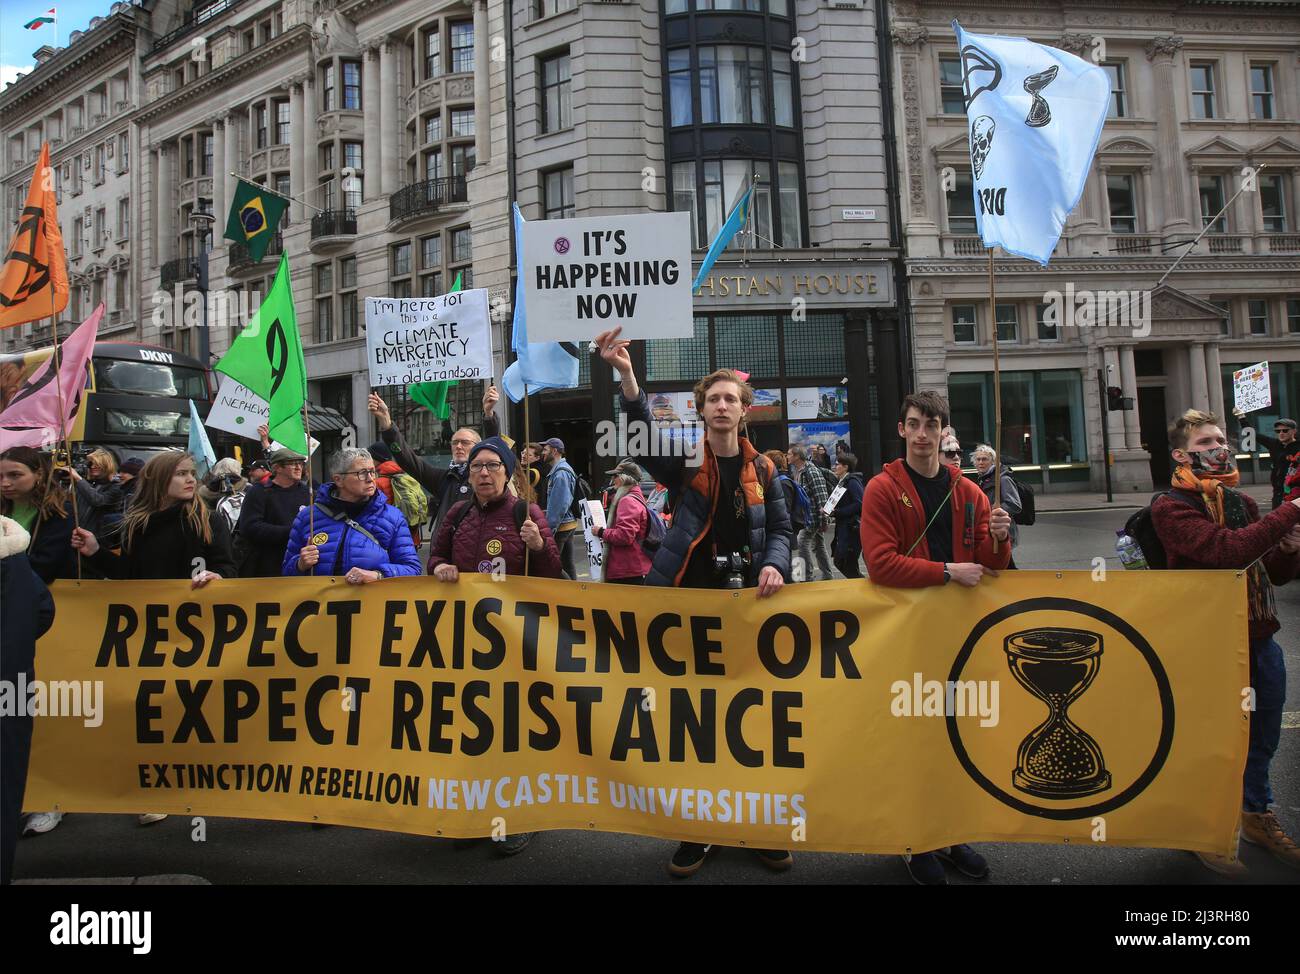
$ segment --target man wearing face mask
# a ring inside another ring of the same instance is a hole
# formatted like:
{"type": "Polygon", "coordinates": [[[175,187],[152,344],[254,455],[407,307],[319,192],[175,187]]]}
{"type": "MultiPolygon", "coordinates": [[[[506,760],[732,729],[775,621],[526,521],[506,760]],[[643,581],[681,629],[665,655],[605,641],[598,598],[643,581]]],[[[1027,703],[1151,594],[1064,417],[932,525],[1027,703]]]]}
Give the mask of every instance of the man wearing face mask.
{"type": "MultiPolygon", "coordinates": [[[[1268,767],[1279,743],[1286,688],[1284,656],[1273,636],[1281,629],[1274,610],[1272,585],[1289,582],[1300,572],[1300,500],[1288,502],[1261,518],[1255,500],[1236,489],[1240,474],[1217,415],[1188,409],[1170,429],[1171,454],[1177,466],[1172,476],[1173,489],[1155,500],[1151,507],[1151,522],[1165,551],[1169,569],[1247,569],[1250,671],[1256,706],[1250,716],[1249,747],[1243,783],[1242,837],[1294,868],[1300,868],[1300,850],[1268,807],[1273,800],[1268,767]]],[[[1196,853],[1207,868],[1225,875],[1244,875],[1247,869],[1238,861],[1222,856],[1196,853]]]]}

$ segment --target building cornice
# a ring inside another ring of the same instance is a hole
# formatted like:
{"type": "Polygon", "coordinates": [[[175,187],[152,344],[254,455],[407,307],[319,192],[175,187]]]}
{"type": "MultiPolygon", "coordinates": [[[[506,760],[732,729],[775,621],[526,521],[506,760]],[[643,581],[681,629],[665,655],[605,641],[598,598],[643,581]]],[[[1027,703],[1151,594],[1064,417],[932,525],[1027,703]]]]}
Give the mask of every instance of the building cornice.
{"type": "MultiPolygon", "coordinates": [[[[310,49],[311,33],[309,25],[301,24],[288,30],[268,43],[227,62],[219,68],[150,103],[139,110],[135,117],[137,121],[146,122],[165,116],[200,98],[215,91],[226,91],[232,81],[252,68],[294,53],[310,49]]],[[[166,64],[159,64],[150,68],[146,77],[166,68],[166,64]]]]}
{"type": "MultiPolygon", "coordinates": [[[[104,31],[106,24],[88,32],[76,44],[64,49],[8,87],[0,95],[0,115],[21,110],[26,102],[36,101],[35,110],[44,110],[52,98],[57,98],[65,89],[86,87],[86,71],[77,70],[90,63],[98,74],[115,59],[122,58],[128,62],[135,61],[135,40],[137,25],[122,14],[117,14],[115,29],[104,31]],[[95,39],[96,43],[86,43],[86,39],[95,39]]],[[[22,123],[12,123],[15,128],[22,123]]]]}

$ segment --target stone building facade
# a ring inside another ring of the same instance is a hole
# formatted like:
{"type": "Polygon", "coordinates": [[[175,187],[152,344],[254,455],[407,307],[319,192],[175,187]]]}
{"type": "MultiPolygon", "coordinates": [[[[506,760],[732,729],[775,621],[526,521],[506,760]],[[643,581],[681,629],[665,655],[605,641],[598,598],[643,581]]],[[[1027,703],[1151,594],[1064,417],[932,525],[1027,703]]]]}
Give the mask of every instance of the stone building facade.
{"type": "Polygon", "coordinates": [[[976,235],[959,54],[950,22],[955,17],[968,31],[1027,37],[1101,62],[1112,78],[1112,102],[1088,183],[1047,268],[1000,255],[996,262],[997,321],[1002,378],[1004,455],[1029,481],[1057,489],[1101,488],[1104,476],[1101,424],[1107,423],[1116,488],[1145,490],[1168,479],[1165,425],[1186,407],[1231,409],[1231,371],[1269,360],[1275,407],[1250,416],[1253,424],[1269,431],[1276,416],[1300,413],[1300,63],[1300,13],[1284,4],[1152,1],[1138,4],[891,0],[892,67],[900,92],[897,110],[916,384],[947,390],[964,447],[993,440],[992,353],[986,253],[976,235]],[[1190,251],[1153,295],[1146,325],[1122,327],[1118,315],[1101,314],[1105,327],[1058,321],[1046,312],[1051,293],[1087,293],[1150,291],[1189,247],[1190,251]],[[1108,410],[1106,388],[1115,386],[1136,408],[1108,410]],[[1229,201],[1228,211],[1198,243],[1190,243],[1229,201]]]}

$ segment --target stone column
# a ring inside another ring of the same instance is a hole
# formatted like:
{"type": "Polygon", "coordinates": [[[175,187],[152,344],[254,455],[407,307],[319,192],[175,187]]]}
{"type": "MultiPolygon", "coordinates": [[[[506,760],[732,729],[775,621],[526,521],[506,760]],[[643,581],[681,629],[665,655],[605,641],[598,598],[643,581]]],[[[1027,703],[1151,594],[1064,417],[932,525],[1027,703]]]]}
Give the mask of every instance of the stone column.
{"type": "Polygon", "coordinates": [[[380,71],[379,52],[377,47],[368,47],[365,51],[362,77],[364,118],[363,141],[363,166],[369,185],[368,193],[372,196],[377,195],[385,152],[380,135],[379,107],[380,101],[380,71]]]}
{"type": "Polygon", "coordinates": [[[1224,411],[1225,407],[1221,371],[1220,350],[1218,342],[1206,343],[1205,351],[1206,363],[1206,374],[1208,385],[1210,408],[1222,421],[1226,421],[1224,411]]]}
{"type": "Polygon", "coordinates": [[[176,255],[176,209],[174,197],[172,168],[175,156],[172,145],[164,142],[158,145],[156,151],[156,178],[155,183],[157,190],[156,210],[157,216],[157,257],[160,265],[174,259],[176,255]]]}
{"type": "MultiPolygon", "coordinates": [[[[1106,400],[1102,399],[1101,406],[1108,426],[1111,451],[1115,453],[1127,449],[1127,443],[1124,426],[1123,412],[1109,410],[1106,400]]],[[[1104,374],[1106,387],[1117,386],[1123,390],[1122,371],[1118,346],[1110,345],[1102,348],[1103,359],[1105,367],[1104,374]]]]}
{"type": "Polygon", "coordinates": [[[1184,170],[1179,134],[1179,121],[1175,101],[1176,80],[1173,61],[1183,46],[1183,38],[1175,36],[1153,38],[1146,46],[1146,56],[1154,65],[1157,132],[1157,150],[1161,171],[1169,175],[1162,180],[1164,211],[1163,233],[1185,233],[1191,228],[1182,181],[1179,176],[1184,170]]]}
{"type": "MultiPolygon", "coordinates": [[[[321,206],[322,201],[317,192],[318,182],[317,175],[319,171],[318,126],[317,122],[318,106],[313,75],[308,74],[304,82],[304,122],[301,136],[294,137],[302,143],[303,163],[304,199],[321,206]]],[[[305,218],[310,219],[317,211],[310,207],[304,206],[305,218]]],[[[339,206],[343,206],[342,196],[339,196],[339,206]]],[[[336,164],[342,166],[341,158],[336,164]]]]}
{"type": "MultiPolygon", "coordinates": [[[[302,78],[294,78],[290,85],[290,122],[291,126],[290,143],[290,196],[301,197],[306,189],[304,178],[306,140],[304,94],[304,84],[302,78]]],[[[296,224],[304,219],[304,207],[297,201],[290,204],[291,220],[296,224]]]]}
{"type": "Polygon", "coordinates": [[[1145,234],[1152,234],[1160,224],[1160,218],[1156,208],[1155,193],[1151,177],[1151,166],[1144,166],[1140,168],[1139,186],[1143,207],[1141,232],[1145,234]]]}
{"type": "MultiPolygon", "coordinates": [[[[902,142],[900,162],[900,200],[910,252],[916,256],[934,257],[940,254],[940,237],[934,214],[942,211],[943,195],[941,187],[935,179],[928,208],[926,179],[927,167],[925,111],[922,105],[922,69],[919,63],[922,49],[928,39],[928,28],[915,24],[896,24],[890,28],[898,65],[899,88],[897,98],[900,111],[896,113],[896,125],[902,142]]],[[[890,70],[891,66],[882,65],[881,70],[890,70]]]]}
{"type": "Polygon", "coordinates": [[[1188,362],[1191,398],[1191,408],[1208,411],[1210,407],[1209,395],[1207,383],[1207,367],[1204,343],[1194,342],[1188,346],[1188,362]]]}
{"type": "Polygon", "coordinates": [[[1135,366],[1134,347],[1131,343],[1119,346],[1120,368],[1120,386],[1124,397],[1133,399],[1134,409],[1121,412],[1126,448],[1136,450],[1141,448],[1141,441],[1137,403],[1138,393],[1135,366]]]}
{"type": "Polygon", "coordinates": [[[226,192],[227,180],[226,174],[227,168],[225,133],[225,121],[219,118],[213,121],[214,164],[212,177],[213,211],[216,221],[213,228],[213,246],[225,246],[221,241],[221,226],[227,214],[229,199],[226,192]]]}
{"type": "Polygon", "coordinates": [[[475,68],[474,89],[476,164],[481,165],[491,161],[490,95],[489,90],[490,71],[487,0],[475,0],[474,16],[475,68]]]}
{"type": "Polygon", "coordinates": [[[399,53],[397,44],[390,39],[384,39],[380,52],[380,94],[379,98],[380,140],[382,144],[381,167],[381,193],[388,196],[398,189],[400,169],[398,165],[401,133],[398,122],[398,71],[399,53]]]}
{"type": "MultiPolygon", "coordinates": [[[[232,111],[224,118],[225,164],[220,174],[225,190],[225,197],[228,202],[233,200],[238,183],[237,179],[229,174],[230,170],[238,172],[242,168],[239,147],[239,136],[241,113],[232,111]]],[[[225,220],[226,214],[218,209],[217,215],[219,225],[225,220]]]]}

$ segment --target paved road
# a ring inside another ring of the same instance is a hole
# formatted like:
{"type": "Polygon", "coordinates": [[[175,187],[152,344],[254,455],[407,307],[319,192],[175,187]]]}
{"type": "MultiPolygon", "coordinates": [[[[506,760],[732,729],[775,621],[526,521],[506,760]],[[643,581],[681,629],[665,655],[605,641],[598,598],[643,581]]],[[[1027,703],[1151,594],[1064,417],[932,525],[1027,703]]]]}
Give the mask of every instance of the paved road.
{"type": "MultiPolygon", "coordinates": [[[[265,883],[671,883],[663,866],[675,845],[668,841],[602,833],[556,832],[543,834],[520,856],[507,860],[494,857],[490,842],[459,850],[451,841],[347,828],[310,829],[307,825],[209,818],[205,842],[192,842],[190,820],[175,817],[154,826],[140,828],[130,816],[71,814],[53,833],[20,841],[16,869],[18,877],[109,877],[191,873],[218,884],[265,883]]],[[[1010,884],[1196,884],[1225,882],[1201,868],[1190,854],[1171,851],[1013,844],[981,845],[994,867],[992,882],[1010,884]]],[[[728,849],[717,853],[691,883],[909,883],[902,861],[895,857],[798,853],[793,871],[774,877],[748,852],[728,849]]],[[[1016,561],[1026,567],[1091,568],[1093,557],[1105,556],[1110,570],[1120,570],[1113,553],[1114,534],[1129,512],[1042,513],[1036,526],[1024,530],[1016,561]]],[[[1293,712],[1273,767],[1274,792],[1279,796],[1278,814],[1292,835],[1300,836],[1300,724],[1293,712]]],[[[1300,581],[1277,592],[1289,677],[1288,709],[1300,712],[1300,581]]],[[[1246,845],[1242,853],[1256,883],[1300,883],[1300,872],[1289,870],[1246,845]]]]}

